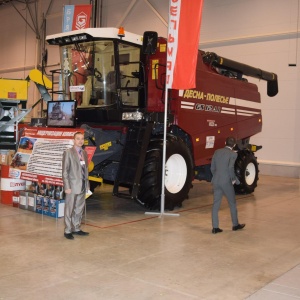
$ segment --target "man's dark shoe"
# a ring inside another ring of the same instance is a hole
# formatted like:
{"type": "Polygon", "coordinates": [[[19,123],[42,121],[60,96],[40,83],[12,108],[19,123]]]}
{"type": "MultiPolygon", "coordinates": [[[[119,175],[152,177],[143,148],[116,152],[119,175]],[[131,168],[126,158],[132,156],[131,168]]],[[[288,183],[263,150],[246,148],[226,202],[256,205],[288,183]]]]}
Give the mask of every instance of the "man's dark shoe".
{"type": "Polygon", "coordinates": [[[213,234],[219,233],[224,231],[223,230],[219,228],[213,228],[212,231],[213,234]]]}
{"type": "Polygon", "coordinates": [[[90,234],[87,232],[85,232],[81,230],[73,232],[73,234],[76,234],[82,236],[86,236],[90,234]]]}
{"type": "Polygon", "coordinates": [[[239,224],[237,225],[232,227],[232,230],[235,231],[242,229],[245,227],[245,224],[239,224]]]}
{"type": "Polygon", "coordinates": [[[73,233],[64,233],[64,237],[70,240],[73,240],[74,238],[75,237],[71,234],[73,233]]]}

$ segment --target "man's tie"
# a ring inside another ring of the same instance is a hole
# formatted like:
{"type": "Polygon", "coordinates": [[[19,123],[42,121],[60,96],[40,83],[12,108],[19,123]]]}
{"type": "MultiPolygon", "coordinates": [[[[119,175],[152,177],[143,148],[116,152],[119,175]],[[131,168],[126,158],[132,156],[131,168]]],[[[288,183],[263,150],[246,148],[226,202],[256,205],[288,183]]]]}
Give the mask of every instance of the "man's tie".
{"type": "Polygon", "coordinates": [[[82,179],[85,180],[85,164],[81,163],[84,162],[83,154],[82,149],[79,150],[79,154],[81,165],[81,169],[82,179]]]}

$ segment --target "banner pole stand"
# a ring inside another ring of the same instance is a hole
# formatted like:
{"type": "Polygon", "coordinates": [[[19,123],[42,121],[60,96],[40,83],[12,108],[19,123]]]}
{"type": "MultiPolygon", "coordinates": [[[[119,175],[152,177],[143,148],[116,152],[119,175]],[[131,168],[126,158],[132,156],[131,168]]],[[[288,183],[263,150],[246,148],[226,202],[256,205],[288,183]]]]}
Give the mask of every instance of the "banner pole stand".
{"type": "Polygon", "coordinates": [[[180,214],[174,213],[168,213],[162,212],[164,213],[159,212],[155,213],[157,212],[145,212],[146,215],[159,215],[159,219],[160,218],[164,216],[180,216],[180,214]]]}

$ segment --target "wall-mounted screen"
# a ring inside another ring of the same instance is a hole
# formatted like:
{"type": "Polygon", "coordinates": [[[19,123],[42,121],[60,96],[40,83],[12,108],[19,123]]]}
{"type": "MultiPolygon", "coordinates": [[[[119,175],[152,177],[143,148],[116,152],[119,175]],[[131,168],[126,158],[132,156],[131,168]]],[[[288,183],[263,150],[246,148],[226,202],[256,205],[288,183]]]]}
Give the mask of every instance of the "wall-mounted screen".
{"type": "Polygon", "coordinates": [[[50,127],[75,127],[76,125],[76,101],[74,100],[64,100],[62,101],[48,101],[47,104],[47,126],[50,127]]]}

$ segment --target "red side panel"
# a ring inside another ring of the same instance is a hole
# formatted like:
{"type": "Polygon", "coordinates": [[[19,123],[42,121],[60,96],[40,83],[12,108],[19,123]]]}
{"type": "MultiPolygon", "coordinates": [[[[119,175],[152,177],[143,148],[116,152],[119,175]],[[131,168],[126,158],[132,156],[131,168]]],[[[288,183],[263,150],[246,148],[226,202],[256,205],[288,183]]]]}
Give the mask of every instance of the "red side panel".
{"type": "Polygon", "coordinates": [[[183,130],[191,136],[195,161],[195,165],[200,165],[209,164],[212,156],[215,150],[224,146],[226,137],[233,136],[239,139],[245,138],[253,135],[261,131],[262,124],[261,121],[260,98],[256,85],[246,82],[226,77],[221,75],[202,63],[201,56],[198,60],[198,66],[196,74],[197,82],[196,88],[188,90],[179,90],[178,97],[176,103],[176,124],[183,130]]]}
{"type": "MultiPolygon", "coordinates": [[[[233,136],[239,139],[247,138],[261,131],[262,127],[262,121],[260,103],[260,95],[256,85],[248,82],[227,77],[219,74],[209,66],[203,63],[200,50],[199,52],[196,74],[196,88],[187,90],[170,90],[169,97],[169,103],[171,110],[174,115],[174,123],[191,137],[194,158],[196,166],[210,164],[212,156],[215,150],[224,146],[225,140],[228,136],[233,136]]],[[[157,87],[163,88],[165,83],[166,41],[159,38],[159,48],[156,54],[151,57],[151,68],[148,74],[148,111],[160,112],[164,112],[164,92],[157,87]]]]}

